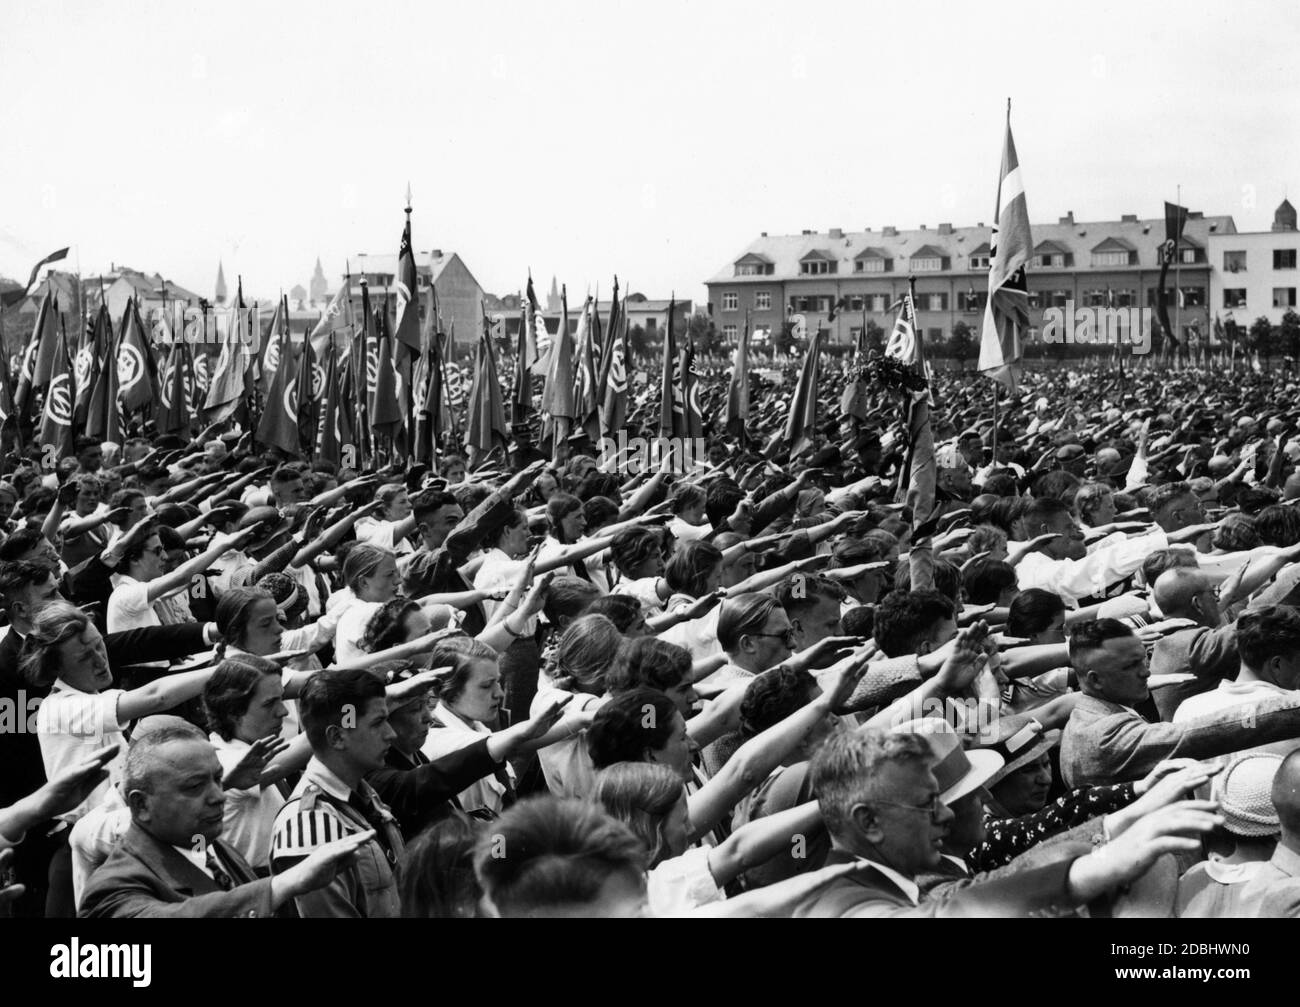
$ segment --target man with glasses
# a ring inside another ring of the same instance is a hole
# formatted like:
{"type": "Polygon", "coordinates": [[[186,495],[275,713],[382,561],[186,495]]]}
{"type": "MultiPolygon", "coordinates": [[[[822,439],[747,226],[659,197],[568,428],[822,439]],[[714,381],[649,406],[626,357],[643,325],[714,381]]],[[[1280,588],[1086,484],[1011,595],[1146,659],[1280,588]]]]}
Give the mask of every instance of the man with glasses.
{"type": "Polygon", "coordinates": [[[1207,833],[1217,820],[1210,812],[1178,805],[1148,814],[1099,851],[1081,856],[1073,846],[1055,863],[1018,872],[1014,876],[973,883],[945,901],[929,901],[919,890],[916,877],[936,870],[954,815],[944,802],[935,772],[934,752],[926,737],[915,733],[886,733],[873,729],[835,734],[822,745],[811,766],[812,786],[833,845],[826,865],[857,864],[857,868],[816,890],[794,909],[798,918],[980,916],[1022,916],[1038,912],[1054,913],[1084,904],[1141,875],[1169,848],[1170,835],[1207,833]]]}

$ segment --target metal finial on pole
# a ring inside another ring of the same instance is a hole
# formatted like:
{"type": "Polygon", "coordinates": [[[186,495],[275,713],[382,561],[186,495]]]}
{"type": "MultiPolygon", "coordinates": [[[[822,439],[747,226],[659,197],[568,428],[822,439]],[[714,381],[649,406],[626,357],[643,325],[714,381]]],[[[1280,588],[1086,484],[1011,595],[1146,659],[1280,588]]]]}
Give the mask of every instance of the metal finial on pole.
{"type": "Polygon", "coordinates": [[[410,183],[408,181],[406,189],[406,200],[405,213],[409,216],[412,211],[412,196],[410,183]]]}

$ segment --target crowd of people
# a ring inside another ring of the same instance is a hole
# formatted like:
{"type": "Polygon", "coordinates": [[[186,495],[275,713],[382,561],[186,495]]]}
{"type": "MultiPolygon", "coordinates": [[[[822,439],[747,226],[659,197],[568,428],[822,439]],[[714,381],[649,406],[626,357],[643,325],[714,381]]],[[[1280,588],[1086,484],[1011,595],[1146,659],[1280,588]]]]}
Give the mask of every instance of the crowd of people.
{"type": "MultiPolygon", "coordinates": [[[[45,468],[39,443],[8,458],[0,484],[0,850],[0,911],[17,917],[944,916],[1294,917],[1300,907],[1300,443],[1292,440],[1297,388],[1262,374],[1034,371],[997,406],[986,378],[942,372],[932,380],[937,508],[926,516],[900,502],[909,464],[905,408],[884,389],[868,389],[864,408],[841,412],[842,381],[824,381],[817,437],[794,456],[776,440],[795,368],[777,382],[754,377],[750,427],[739,437],[721,430],[722,375],[702,375],[707,459],[681,472],[666,463],[629,476],[581,435],[539,448],[522,441],[471,462],[451,448],[432,466],[382,459],[356,471],[264,450],[235,425],[196,430],[190,439],[139,432],[120,445],[79,437],[73,455],[45,468]]],[[[654,436],[657,395],[635,398],[628,429],[654,436]]]]}

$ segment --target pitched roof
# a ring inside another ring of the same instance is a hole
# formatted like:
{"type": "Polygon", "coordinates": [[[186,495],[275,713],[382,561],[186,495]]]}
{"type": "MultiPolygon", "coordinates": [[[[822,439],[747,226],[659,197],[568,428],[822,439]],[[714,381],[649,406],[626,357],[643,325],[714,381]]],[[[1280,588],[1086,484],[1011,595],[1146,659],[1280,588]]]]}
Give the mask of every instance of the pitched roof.
{"type": "Polygon", "coordinates": [[[946,251],[937,247],[932,244],[925,244],[911,253],[909,258],[919,259],[932,258],[942,258],[949,257],[946,251]]]}
{"type": "Polygon", "coordinates": [[[854,260],[873,258],[887,259],[891,257],[888,252],[881,248],[873,246],[868,246],[860,251],[854,256],[854,260]]]}
{"type": "Polygon", "coordinates": [[[1034,247],[1034,254],[1067,254],[1068,250],[1057,242],[1049,239],[1041,241],[1034,247]]]}
{"type": "MultiPolygon", "coordinates": [[[[799,264],[810,250],[827,250],[829,242],[834,241],[833,257],[848,264],[870,249],[884,258],[907,259],[907,249],[925,244],[941,250],[941,256],[951,259],[951,273],[970,271],[969,256],[987,254],[991,235],[990,227],[956,227],[948,234],[932,228],[884,232],[879,229],[844,233],[841,239],[831,239],[824,233],[761,236],[746,245],[706,282],[712,284],[760,284],[800,277],[799,264]],[[760,255],[774,264],[772,275],[735,277],[735,265],[739,259],[748,254],[760,255]]],[[[1034,242],[1052,241],[1064,252],[1073,254],[1082,269],[1088,268],[1090,250],[1099,242],[1113,236],[1137,250],[1139,267],[1158,268],[1158,250],[1164,239],[1164,217],[1146,219],[1032,224],[1034,242]]],[[[1237,229],[1231,216],[1194,216],[1186,222],[1185,234],[1193,241],[1206,242],[1210,234],[1233,234],[1237,229]]],[[[852,274],[851,265],[840,269],[841,273],[852,274]]]]}
{"type": "Polygon", "coordinates": [[[800,261],[821,260],[833,261],[836,258],[833,252],[819,248],[814,248],[809,250],[801,257],[800,261]]]}
{"type": "Polygon", "coordinates": [[[1113,251],[1136,251],[1135,245],[1122,238],[1113,235],[1107,237],[1090,249],[1093,253],[1113,251]]]}

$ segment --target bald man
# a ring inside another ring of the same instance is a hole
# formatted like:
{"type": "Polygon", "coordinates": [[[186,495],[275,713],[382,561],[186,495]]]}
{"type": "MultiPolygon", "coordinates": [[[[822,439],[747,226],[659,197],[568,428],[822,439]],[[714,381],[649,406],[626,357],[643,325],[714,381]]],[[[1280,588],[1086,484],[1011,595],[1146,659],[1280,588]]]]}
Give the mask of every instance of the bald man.
{"type": "Polygon", "coordinates": [[[1196,676],[1195,681],[1159,688],[1152,695],[1162,721],[1172,721],[1179,705],[1188,698],[1215,689],[1221,681],[1236,674],[1240,661],[1236,643],[1236,620],[1223,624],[1216,580],[1197,568],[1173,567],[1157,577],[1153,591],[1155,602],[1166,617],[1191,619],[1197,625],[1173,632],[1157,641],[1150,662],[1152,674],[1190,673],[1196,676]]]}
{"type": "Polygon", "coordinates": [[[1288,755],[1279,768],[1272,784],[1271,798],[1281,824],[1281,835],[1273,856],[1252,879],[1244,885],[1237,901],[1237,916],[1257,918],[1300,918],[1300,750],[1288,755]]]}

